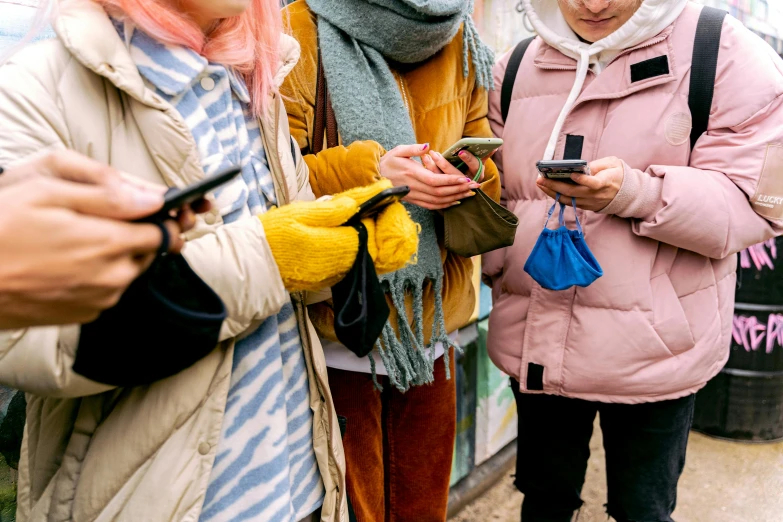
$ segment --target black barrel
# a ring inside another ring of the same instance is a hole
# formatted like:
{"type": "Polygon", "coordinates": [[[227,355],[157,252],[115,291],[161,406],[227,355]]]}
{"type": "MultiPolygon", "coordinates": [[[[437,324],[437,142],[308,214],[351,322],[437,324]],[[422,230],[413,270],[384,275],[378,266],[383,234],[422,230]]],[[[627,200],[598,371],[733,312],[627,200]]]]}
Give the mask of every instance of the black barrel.
{"type": "Polygon", "coordinates": [[[736,302],[763,305],[776,305],[783,306],[783,236],[754,246],[740,253],[739,257],[737,277],[736,302]]]}
{"type": "Polygon", "coordinates": [[[731,355],[724,369],[697,394],[694,429],[709,435],[734,440],[760,442],[783,440],[783,237],[754,246],[739,255],[737,298],[732,328],[731,355]]]}

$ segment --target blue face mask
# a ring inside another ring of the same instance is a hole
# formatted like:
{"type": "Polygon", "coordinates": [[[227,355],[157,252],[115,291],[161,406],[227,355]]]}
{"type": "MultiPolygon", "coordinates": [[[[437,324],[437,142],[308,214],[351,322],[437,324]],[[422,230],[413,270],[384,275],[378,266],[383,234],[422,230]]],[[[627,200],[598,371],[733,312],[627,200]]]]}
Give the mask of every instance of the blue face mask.
{"type": "MultiPolygon", "coordinates": [[[[560,201],[560,194],[558,194],[555,202],[549,210],[546,224],[533,249],[523,269],[542,287],[551,290],[564,290],[574,286],[587,287],[604,274],[602,269],[585,242],[582,228],[577,215],[576,222],[578,230],[570,230],[566,228],[564,216],[566,205],[560,201]],[[559,214],[559,229],[551,230],[546,227],[558,203],[560,207],[559,214]]],[[[575,199],[572,198],[572,204],[576,215],[575,199]]]]}

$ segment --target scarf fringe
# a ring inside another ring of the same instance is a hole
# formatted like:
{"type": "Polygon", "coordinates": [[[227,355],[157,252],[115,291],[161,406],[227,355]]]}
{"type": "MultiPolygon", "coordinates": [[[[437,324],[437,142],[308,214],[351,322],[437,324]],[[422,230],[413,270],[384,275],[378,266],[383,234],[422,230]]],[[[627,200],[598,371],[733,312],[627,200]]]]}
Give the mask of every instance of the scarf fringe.
{"type": "MultiPolygon", "coordinates": [[[[438,342],[444,346],[443,364],[445,364],[446,378],[451,380],[450,361],[450,353],[453,348],[461,353],[461,348],[453,342],[448,335],[443,312],[442,292],[443,280],[441,276],[435,280],[435,313],[429,346],[424,346],[423,319],[423,283],[413,286],[413,323],[416,331],[411,329],[409,319],[405,311],[405,299],[406,285],[399,282],[388,282],[393,304],[398,313],[397,323],[399,334],[399,339],[391,323],[387,322],[376,345],[376,349],[387,371],[389,382],[403,394],[414,386],[420,386],[434,382],[435,349],[438,342]]],[[[369,355],[373,381],[376,388],[382,392],[382,387],[378,381],[374,356],[369,355]]]]}
{"type": "MultiPolygon", "coordinates": [[[[488,90],[493,88],[493,53],[480,39],[472,18],[473,0],[450,1],[439,6],[445,16],[432,16],[421,10],[423,4],[444,0],[340,0],[308,0],[308,5],[318,16],[318,37],[325,71],[340,132],[346,145],[358,140],[373,139],[389,150],[401,144],[415,143],[416,136],[397,81],[388,64],[389,59],[411,64],[428,59],[454,39],[459,27],[463,27],[463,72],[468,78],[472,59],[476,84],[488,90]],[[430,31],[430,39],[421,39],[418,28],[422,25],[430,31]],[[406,37],[416,31],[415,40],[406,37]],[[339,3],[343,6],[335,10],[334,3],[339,3]]],[[[381,278],[398,314],[397,329],[387,322],[375,347],[387,370],[390,383],[403,392],[415,386],[434,382],[435,347],[441,342],[445,349],[446,376],[450,379],[450,352],[455,346],[448,336],[444,317],[442,295],[444,274],[433,212],[405,203],[410,216],[419,226],[419,246],[414,263],[381,278]],[[426,281],[432,281],[435,288],[434,318],[430,344],[425,347],[423,289],[426,281]],[[405,299],[407,292],[413,299],[412,321],[408,316],[405,299]]],[[[380,389],[374,369],[376,361],[372,359],[373,378],[380,389]]]]}
{"type": "Polygon", "coordinates": [[[492,49],[483,42],[472,18],[473,8],[472,0],[468,12],[464,20],[463,39],[463,75],[466,79],[469,74],[469,55],[471,56],[475,68],[476,84],[487,90],[494,90],[493,70],[495,57],[492,49]]]}

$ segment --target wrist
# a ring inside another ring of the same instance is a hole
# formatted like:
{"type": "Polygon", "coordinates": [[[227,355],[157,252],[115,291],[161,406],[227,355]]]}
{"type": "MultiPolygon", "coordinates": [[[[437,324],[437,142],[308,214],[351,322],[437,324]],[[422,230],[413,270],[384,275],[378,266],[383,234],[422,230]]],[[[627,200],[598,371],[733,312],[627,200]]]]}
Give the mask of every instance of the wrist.
{"type": "Polygon", "coordinates": [[[598,213],[616,215],[620,217],[630,219],[647,219],[655,213],[661,201],[661,185],[656,182],[657,178],[654,178],[647,173],[637,169],[632,169],[623,161],[623,181],[618,192],[612,201],[598,213]]]}
{"type": "MultiPolygon", "coordinates": [[[[380,180],[383,176],[382,171],[382,167],[386,151],[380,144],[367,140],[365,141],[355,142],[349,146],[349,162],[355,170],[357,178],[362,179],[362,181],[352,186],[362,186],[380,180]]],[[[353,188],[351,186],[346,188],[353,188]]]]}

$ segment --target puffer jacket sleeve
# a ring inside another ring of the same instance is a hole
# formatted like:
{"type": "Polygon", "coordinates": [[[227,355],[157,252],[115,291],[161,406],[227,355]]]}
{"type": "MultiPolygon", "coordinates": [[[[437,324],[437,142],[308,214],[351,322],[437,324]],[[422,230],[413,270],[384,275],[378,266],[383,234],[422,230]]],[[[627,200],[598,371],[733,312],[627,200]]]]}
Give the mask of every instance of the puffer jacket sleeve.
{"type": "MultiPolygon", "coordinates": [[[[470,97],[466,123],[463,131],[463,136],[468,137],[491,137],[493,136],[488,117],[488,91],[482,87],[474,86],[473,90],[470,97]]],[[[481,184],[481,190],[494,200],[499,201],[501,195],[501,191],[498,168],[492,159],[488,159],[485,163],[484,179],[481,184]]]]}
{"type": "MultiPolygon", "coordinates": [[[[310,184],[315,197],[340,193],[355,187],[370,185],[380,179],[380,160],[385,151],[378,143],[371,141],[357,141],[346,147],[341,145],[321,151],[317,154],[305,154],[304,160],[309,170],[310,184]]],[[[286,105],[291,133],[301,150],[310,151],[312,145],[313,119],[315,100],[314,93],[302,82],[297,79],[303,72],[298,64],[293,73],[288,76],[281,90],[286,97],[286,105]]]]}
{"type": "MultiPolygon", "coordinates": [[[[111,387],[86,379],[75,373],[72,369],[79,337],[79,325],[59,327],[40,327],[9,331],[0,331],[0,383],[30,393],[43,396],[70,397],[85,396],[100,393],[111,387]]],[[[21,68],[7,63],[0,74],[0,165],[11,165],[34,155],[49,151],[68,148],[70,141],[70,135],[59,108],[55,82],[48,78],[36,78],[21,68]]]]}
{"type": "MultiPolygon", "coordinates": [[[[504,133],[504,122],[501,114],[500,103],[502,84],[508,62],[512,51],[502,57],[493,69],[494,89],[488,95],[489,99],[488,103],[489,107],[487,120],[494,136],[502,138],[504,133]]],[[[505,253],[505,249],[500,249],[482,255],[482,272],[490,281],[500,275],[503,269],[505,253]]],[[[497,170],[497,179],[500,204],[507,208],[507,198],[504,184],[503,153],[504,146],[499,148],[492,159],[497,170]]]]}
{"type": "Polygon", "coordinates": [[[317,197],[335,194],[357,187],[370,185],[380,179],[380,159],[386,151],[381,145],[373,141],[357,141],[346,147],[341,145],[321,151],[317,154],[311,154],[315,115],[318,56],[317,33],[314,16],[301,1],[290,5],[284,10],[291,26],[291,30],[301,47],[301,56],[297,64],[281,86],[280,91],[284,99],[292,136],[305,154],[304,158],[309,168],[309,177],[313,193],[317,197]]]}
{"type": "Polygon", "coordinates": [[[766,44],[752,35],[735,20],[729,17],[724,24],[712,109],[708,130],[698,141],[692,153],[689,166],[673,166],[653,165],[643,171],[626,164],[624,182],[615,199],[601,212],[631,219],[634,233],[715,259],[722,259],[757,243],[783,233],[783,63],[766,44]]]}
{"type": "Polygon", "coordinates": [[[41,396],[58,397],[79,397],[97,394],[113,388],[90,380],[76,373],[72,369],[79,337],[79,325],[65,326],[37,327],[28,329],[0,331],[0,383],[15,389],[41,396]]]}
{"type": "Polygon", "coordinates": [[[348,148],[342,145],[323,150],[317,154],[306,154],[304,159],[309,169],[311,186],[316,197],[337,194],[353,188],[370,185],[381,179],[380,168],[380,159],[385,152],[383,148],[375,142],[369,141],[353,142],[348,148]]]}
{"type": "Polygon", "coordinates": [[[222,226],[213,232],[186,242],[182,254],[195,273],[215,291],[225,304],[228,315],[222,326],[219,341],[234,338],[259,325],[267,318],[279,312],[288,298],[285,288],[270,247],[266,240],[263,225],[256,217],[246,219],[222,226]]]}

